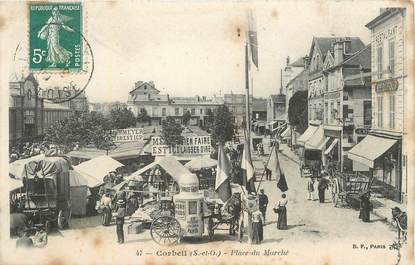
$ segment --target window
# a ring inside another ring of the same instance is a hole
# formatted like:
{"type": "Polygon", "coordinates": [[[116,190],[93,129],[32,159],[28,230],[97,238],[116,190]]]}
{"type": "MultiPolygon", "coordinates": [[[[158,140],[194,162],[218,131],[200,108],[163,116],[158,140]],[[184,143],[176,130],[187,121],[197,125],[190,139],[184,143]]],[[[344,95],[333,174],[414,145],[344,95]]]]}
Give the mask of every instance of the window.
{"type": "Polygon", "coordinates": [[[166,108],[162,108],[162,116],[166,116],[166,108]]]}
{"type": "Polygon", "coordinates": [[[195,115],[195,109],[193,107],[191,110],[191,115],[195,115]]]}
{"type": "Polygon", "coordinates": [[[200,109],[200,113],[202,116],[203,112],[203,109],[200,109]]]}
{"type": "Polygon", "coordinates": [[[340,101],[337,101],[337,117],[335,118],[340,118],[340,112],[341,114],[340,109],[340,101]]]}
{"type": "Polygon", "coordinates": [[[179,116],[179,108],[175,108],[175,116],[179,116]]]}
{"type": "Polygon", "coordinates": [[[328,104],[326,101],[324,109],[324,118],[326,125],[328,122],[328,104]]]}
{"type": "Polygon", "coordinates": [[[334,118],[334,102],[332,102],[334,101],[330,102],[330,123],[332,123],[334,118]]]}
{"type": "Polygon", "coordinates": [[[378,115],[378,127],[381,128],[383,127],[383,98],[382,96],[378,96],[377,99],[377,103],[378,107],[377,105],[378,115]]]}
{"type": "Polygon", "coordinates": [[[391,74],[391,76],[393,76],[395,69],[395,41],[393,38],[389,40],[389,71],[391,74]]]}
{"type": "Polygon", "coordinates": [[[395,127],[395,95],[390,95],[389,100],[389,127],[392,129],[396,128],[395,127]]]}
{"type": "Polygon", "coordinates": [[[382,64],[382,57],[383,59],[382,53],[383,51],[382,46],[379,46],[377,49],[377,66],[378,78],[382,78],[383,67],[382,64]]]}
{"type": "Polygon", "coordinates": [[[364,101],[364,126],[366,127],[370,127],[371,125],[371,112],[372,108],[371,101],[364,101]]]}

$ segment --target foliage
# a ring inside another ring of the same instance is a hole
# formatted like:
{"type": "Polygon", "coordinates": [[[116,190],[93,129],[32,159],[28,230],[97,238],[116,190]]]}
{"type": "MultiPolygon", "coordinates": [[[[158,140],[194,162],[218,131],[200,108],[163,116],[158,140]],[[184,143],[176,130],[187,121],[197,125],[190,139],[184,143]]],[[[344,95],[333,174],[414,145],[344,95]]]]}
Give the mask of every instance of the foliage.
{"type": "Polygon", "coordinates": [[[81,147],[84,147],[88,145],[93,145],[100,149],[108,150],[113,144],[110,131],[111,129],[111,121],[103,116],[101,113],[94,112],[76,113],[72,116],[54,124],[46,131],[45,137],[45,141],[54,144],[64,146],[71,149],[77,144],[81,147]]]}
{"type": "Polygon", "coordinates": [[[235,134],[236,128],[233,117],[231,113],[226,105],[221,105],[215,112],[215,118],[214,116],[213,126],[211,134],[212,141],[212,146],[215,147],[218,142],[223,144],[227,141],[232,140],[235,134]]]}
{"type": "Polygon", "coordinates": [[[188,111],[186,111],[183,115],[182,120],[184,125],[188,125],[189,122],[191,118],[191,113],[188,111]]]}
{"type": "Polygon", "coordinates": [[[213,126],[214,120],[214,114],[211,109],[207,109],[206,113],[205,122],[205,127],[207,128],[211,128],[213,126]]]}
{"type": "Polygon", "coordinates": [[[301,134],[307,129],[308,123],[308,92],[306,91],[298,91],[290,98],[289,102],[288,113],[289,123],[294,126],[295,126],[297,131],[301,134]]]}
{"type": "Polygon", "coordinates": [[[167,119],[162,122],[162,134],[161,136],[164,141],[167,145],[174,146],[182,143],[183,141],[183,136],[181,135],[184,128],[178,123],[177,123],[173,117],[167,117],[167,119]]]}
{"type": "Polygon", "coordinates": [[[136,126],[136,118],[135,118],[133,113],[129,109],[125,108],[119,108],[115,109],[112,109],[110,115],[111,122],[112,124],[112,128],[117,129],[123,129],[136,126]]]}
{"type": "Polygon", "coordinates": [[[137,121],[140,122],[149,122],[150,124],[151,118],[148,114],[146,109],[145,108],[141,108],[140,112],[137,117],[137,121]]]}

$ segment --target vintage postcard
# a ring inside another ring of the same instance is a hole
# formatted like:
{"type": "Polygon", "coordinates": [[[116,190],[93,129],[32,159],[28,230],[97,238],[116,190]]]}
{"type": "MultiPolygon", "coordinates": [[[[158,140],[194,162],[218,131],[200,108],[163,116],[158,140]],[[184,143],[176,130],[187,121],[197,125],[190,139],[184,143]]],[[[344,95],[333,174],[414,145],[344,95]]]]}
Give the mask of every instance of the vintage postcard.
{"type": "Polygon", "coordinates": [[[75,1],[0,1],[0,129],[0,173],[0,264],[75,264],[340,264],[413,264],[414,123],[414,4],[410,1],[287,1],[75,1]]]}

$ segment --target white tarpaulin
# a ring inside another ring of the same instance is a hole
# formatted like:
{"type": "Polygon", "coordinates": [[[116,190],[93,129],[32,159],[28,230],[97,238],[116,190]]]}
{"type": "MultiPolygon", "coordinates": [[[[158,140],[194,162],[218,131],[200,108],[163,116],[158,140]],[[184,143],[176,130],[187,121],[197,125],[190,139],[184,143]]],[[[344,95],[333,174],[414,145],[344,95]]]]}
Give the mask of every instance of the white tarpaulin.
{"type": "Polygon", "coordinates": [[[213,167],[217,165],[217,160],[211,159],[210,157],[206,156],[196,156],[198,157],[194,157],[192,160],[185,164],[185,167],[191,169],[198,170],[202,168],[208,168],[213,167]]]}
{"type": "Polygon", "coordinates": [[[78,172],[77,170],[70,170],[70,186],[73,187],[82,186],[86,186],[90,188],[93,188],[98,186],[102,184],[103,182],[104,181],[95,178],[85,173],[78,172]]]}
{"type": "Polygon", "coordinates": [[[45,158],[45,156],[44,154],[40,154],[35,156],[24,159],[17,160],[9,164],[9,173],[13,175],[15,178],[20,179],[21,179],[24,173],[25,165],[31,162],[32,161],[37,161],[41,160],[45,158]]]}
{"type": "Polygon", "coordinates": [[[100,156],[87,161],[73,167],[75,170],[83,174],[86,174],[98,180],[103,180],[104,176],[106,176],[109,172],[114,171],[118,168],[124,166],[123,164],[119,162],[108,156],[104,155],[105,156],[100,156]]]}
{"type": "Polygon", "coordinates": [[[11,192],[22,187],[23,187],[23,182],[20,180],[9,177],[9,191],[11,192]]]}

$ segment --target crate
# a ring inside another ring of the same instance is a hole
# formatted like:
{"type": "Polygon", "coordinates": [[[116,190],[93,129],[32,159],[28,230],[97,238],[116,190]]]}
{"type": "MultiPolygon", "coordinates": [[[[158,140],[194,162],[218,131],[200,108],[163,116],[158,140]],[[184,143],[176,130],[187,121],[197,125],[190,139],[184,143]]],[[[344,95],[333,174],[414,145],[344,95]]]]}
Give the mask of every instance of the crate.
{"type": "Polygon", "coordinates": [[[128,227],[128,234],[137,234],[142,233],[144,229],[143,224],[142,222],[132,222],[128,227]]]}

